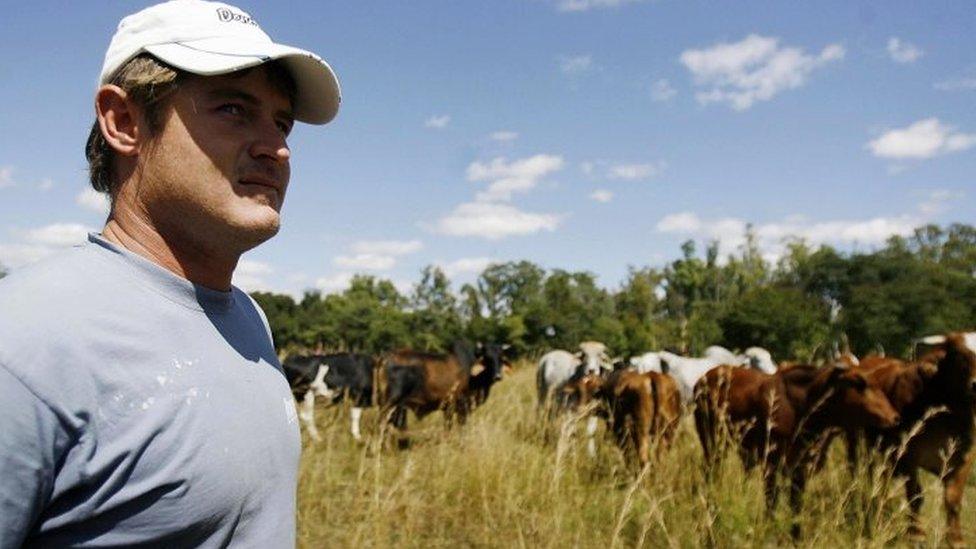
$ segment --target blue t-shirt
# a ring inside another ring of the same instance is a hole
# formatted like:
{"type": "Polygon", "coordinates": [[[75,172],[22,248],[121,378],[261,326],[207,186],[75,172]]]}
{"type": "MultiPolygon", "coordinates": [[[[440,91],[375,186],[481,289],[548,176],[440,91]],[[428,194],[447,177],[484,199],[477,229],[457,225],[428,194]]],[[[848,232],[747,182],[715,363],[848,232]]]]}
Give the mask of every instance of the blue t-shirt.
{"type": "Polygon", "coordinates": [[[254,301],[239,289],[224,293],[198,286],[93,234],[87,243],[38,264],[15,271],[0,282],[0,547],[120,546],[293,547],[295,542],[295,500],[300,441],[294,402],[273,348],[266,320],[254,301]]]}

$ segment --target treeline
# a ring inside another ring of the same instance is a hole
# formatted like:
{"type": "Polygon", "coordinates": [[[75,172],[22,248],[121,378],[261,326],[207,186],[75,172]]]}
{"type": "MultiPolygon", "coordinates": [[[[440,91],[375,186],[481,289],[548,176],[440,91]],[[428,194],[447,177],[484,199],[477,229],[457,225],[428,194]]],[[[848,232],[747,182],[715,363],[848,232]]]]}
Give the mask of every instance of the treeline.
{"type": "Polygon", "coordinates": [[[718,242],[707,243],[701,253],[693,240],[683,243],[680,257],[663,268],[631,268],[625,281],[613,291],[599,287],[593,273],[545,269],[529,261],[499,263],[487,267],[475,281],[454,291],[447,276],[438,267],[428,266],[407,296],[400,293],[389,280],[357,275],[344,292],[326,295],[310,290],[297,303],[291,296],[259,292],[252,294],[266,312],[279,350],[346,350],[376,353],[403,346],[432,351],[443,350],[457,337],[510,342],[523,355],[533,356],[552,348],[572,348],[587,338],[605,342],[615,354],[625,355],[666,348],[696,355],[712,343],[740,349],[757,344],[770,350],[776,359],[809,359],[846,338],[855,352],[861,355],[881,347],[890,355],[910,355],[913,339],[926,334],[976,327],[976,227],[955,224],[945,227],[930,225],[918,228],[911,237],[891,237],[880,250],[844,253],[829,246],[812,247],[800,240],[790,241],[776,265],[764,261],[750,227],[739,251],[720,259],[718,242]]]}

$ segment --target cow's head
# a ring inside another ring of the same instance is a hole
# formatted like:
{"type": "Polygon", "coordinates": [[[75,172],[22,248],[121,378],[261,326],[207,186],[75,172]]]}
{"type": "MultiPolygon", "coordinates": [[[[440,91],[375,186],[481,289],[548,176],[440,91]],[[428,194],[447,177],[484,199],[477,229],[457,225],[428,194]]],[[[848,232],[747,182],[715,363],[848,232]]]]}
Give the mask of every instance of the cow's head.
{"type": "Polygon", "coordinates": [[[493,343],[484,344],[479,342],[477,347],[476,356],[477,361],[481,364],[485,372],[494,381],[498,381],[502,379],[503,373],[506,367],[510,368],[510,364],[506,357],[506,352],[510,350],[510,345],[493,343]]]}
{"type": "Polygon", "coordinates": [[[851,424],[884,428],[889,428],[898,424],[901,418],[883,391],[871,385],[860,372],[836,365],[827,367],[826,382],[819,393],[825,395],[822,402],[810,403],[816,406],[823,406],[838,424],[851,424]]]}
{"type": "Polygon", "coordinates": [[[767,350],[760,347],[750,347],[745,352],[746,361],[749,366],[768,374],[773,374],[777,371],[777,367],[770,354],[767,350]]]}
{"type": "Polygon", "coordinates": [[[597,397],[604,384],[605,379],[600,375],[586,373],[585,366],[581,364],[572,377],[560,387],[558,396],[560,407],[569,410],[576,411],[594,401],[597,397]]]}
{"type": "Polygon", "coordinates": [[[933,347],[925,355],[931,359],[937,360],[937,369],[936,376],[941,382],[941,389],[947,392],[947,397],[953,400],[962,399],[971,406],[976,402],[976,332],[957,332],[944,335],[929,336],[922,339],[920,343],[933,347]]]}
{"type": "Polygon", "coordinates": [[[593,341],[586,341],[579,344],[580,351],[578,355],[588,374],[599,374],[603,369],[608,370],[612,369],[605,344],[593,341]]]}

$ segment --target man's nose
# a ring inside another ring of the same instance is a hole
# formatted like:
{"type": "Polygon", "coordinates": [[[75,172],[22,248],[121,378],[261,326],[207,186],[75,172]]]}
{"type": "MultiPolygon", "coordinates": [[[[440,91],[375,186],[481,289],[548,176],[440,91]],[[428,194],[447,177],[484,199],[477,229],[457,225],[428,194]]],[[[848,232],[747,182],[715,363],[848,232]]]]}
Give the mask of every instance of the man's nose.
{"type": "Polygon", "coordinates": [[[277,124],[270,124],[270,127],[263,127],[260,133],[251,145],[250,152],[251,156],[256,159],[263,158],[268,158],[278,163],[287,162],[290,158],[290,152],[285,137],[277,126],[277,124]]]}

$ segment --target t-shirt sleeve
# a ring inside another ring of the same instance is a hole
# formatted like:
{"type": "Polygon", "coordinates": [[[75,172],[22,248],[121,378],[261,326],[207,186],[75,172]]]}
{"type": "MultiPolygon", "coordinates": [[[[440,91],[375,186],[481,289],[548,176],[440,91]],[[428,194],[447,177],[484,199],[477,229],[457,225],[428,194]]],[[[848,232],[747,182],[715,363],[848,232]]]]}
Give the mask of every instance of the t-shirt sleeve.
{"type": "Polygon", "coordinates": [[[54,482],[56,462],[59,456],[64,450],[69,436],[52,410],[2,364],[0,364],[0,547],[20,547],[34,527],[50,497],[54,482]]]}

